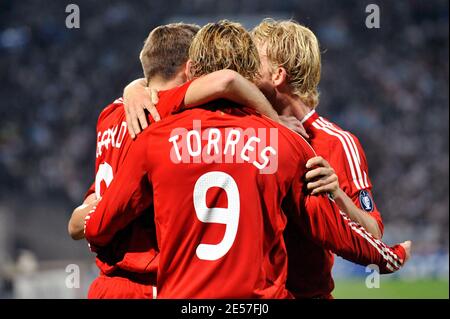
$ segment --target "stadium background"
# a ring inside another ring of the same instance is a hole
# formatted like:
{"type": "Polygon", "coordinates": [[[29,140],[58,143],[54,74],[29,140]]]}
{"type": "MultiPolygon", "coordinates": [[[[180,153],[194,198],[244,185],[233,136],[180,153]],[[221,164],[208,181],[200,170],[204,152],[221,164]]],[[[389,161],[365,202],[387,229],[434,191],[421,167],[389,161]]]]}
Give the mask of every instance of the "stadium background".
{"type": "Polygon", "coordinates": [[[123,86],[141,75],[138,53],[149,31],[157,25],[175,21],[204,23],[223,18],[239,21],[251,28],[264,17],[293,18],[311,28],[318,35],[323,53],[320,112],[359,137],[367,153],[376,202],[384,216],[386,242],[390,244],[412,238],[414,244],[413,259],[401,272],[382,278],[378,289],[366,289],[364,268],[338,260],[334,271],[337,279],[335,297],[358,298],[448,298],[449,219],[448,90],[449,68],[448,51],[448,1],[387,1],[265,0],[237,1],[185,0],[113,1],[75,1],[81,12],[80,29],[66,29],[65,1],[23,1],[1,0],[0,6],[0,298],[81,298],[96,273],[92,257],[84,241],[74,242],[67,236],[66,225],[73,208],[79,204],[93,177],[96,119],[101,109],[121,94],[123,86]],[[379,5],[381,12],[381,29],[369,29],[365,27],[366,6],[371,3],[379,5]],[[70,289],[65,285],[70,263],[80,267],[80,288],[70,289]]]}

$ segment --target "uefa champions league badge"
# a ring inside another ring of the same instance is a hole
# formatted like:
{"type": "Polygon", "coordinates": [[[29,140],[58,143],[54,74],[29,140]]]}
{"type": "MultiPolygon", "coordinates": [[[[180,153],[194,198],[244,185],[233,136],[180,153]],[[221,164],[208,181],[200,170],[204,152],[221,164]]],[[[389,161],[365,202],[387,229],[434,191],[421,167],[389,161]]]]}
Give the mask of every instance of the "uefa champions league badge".
{"type": "Polygon", "coordinates": [[[374,208],[373,200],[368,192],[364,190],[361,190],[359,194],[359,199],[361,208],[368,212],[372,212],[374,208]]]}

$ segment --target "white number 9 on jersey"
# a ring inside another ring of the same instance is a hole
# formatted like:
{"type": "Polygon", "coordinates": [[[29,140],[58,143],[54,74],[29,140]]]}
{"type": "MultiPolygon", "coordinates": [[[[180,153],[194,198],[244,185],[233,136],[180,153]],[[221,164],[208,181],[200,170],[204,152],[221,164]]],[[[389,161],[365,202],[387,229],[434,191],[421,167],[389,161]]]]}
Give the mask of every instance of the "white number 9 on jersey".
{"type": "Polygon", "coordinates": [[[194,206],[196,214],[199,220],[204,223],[216,223],[226,225],[225,233],[221,242],[215,245],[209,244],[199,244],[196,251],[197,257],[203,260],[216,260],[222,257],[229,251],[233,244],[236,236],[239,222],[240,208],[240,199],[238,187],[234,179],[229,175],[223,172],[213,171],[202,175],[197,181],[194,188],[193,197],[194,206]],[[206,204],[206,199],[207,191],[212,187],[218,187],[224,189],[227,195],[228,208],[209,208],[206,204]]]}

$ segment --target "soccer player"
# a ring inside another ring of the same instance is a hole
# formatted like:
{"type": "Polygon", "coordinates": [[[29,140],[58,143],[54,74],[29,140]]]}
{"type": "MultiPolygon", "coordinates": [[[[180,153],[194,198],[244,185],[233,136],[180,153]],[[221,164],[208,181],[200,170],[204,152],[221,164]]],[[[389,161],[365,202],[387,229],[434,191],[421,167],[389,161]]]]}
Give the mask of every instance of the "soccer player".
{"type": "MultiPolygon", "coordinates": [[[[316,168],[306,174],[307,186],[314,194],[328,192],[339,207],[352,220],[367,229],[376,239],[381,239],[383,232],[383,225],[381,215],[374,202],[366,157],[359,141],[354,135],[319,115],[316,110],[319,100],[318,87],[321,74],[321,60],[319,46],[317,39],[311,30],[292,21],[277,21],[266,19],[252,31],[258,47],[261,59],[261,80],[260,87],[281,116],[294,116],[301,121],[309,137],[309,141],[318,156],[307,163],[308,168],[316,168]]],[[[289,270],[288,287],[296,297],[319,298],[330,298],[334,285],[332,277],[333,253],[317,245],[302,234],[301,229],[289,222],[286,236],[289,257],[289,270]]]]}
{"type": "MultiPolygon", "coordinates": [[[[144,215],[116,235],[110,244],[97,250],[96,262],[101,271],[100,275],[92,284],[89,293],[89,298],[147,298],[156,297],[156,271],[158,248],[156,242],[153,219],[153,210],[150,206],[144,215]]],[[[96,176],[95,181],[87,193],[84,204],[75,210],[69,222],[69,232],[73,239],[84,239],[84,218],[96,205],[122,164],[132,142],[128,135],[122,99],[118,99],[103,110],[99,117],[97,129],[96,176]]],[[[151,32],[141,53],[141,61],[148,83],[159,89],[176,87],[186,82],[185,68],[188,57],[188,51],[192,38],[200,27],[184,24],[173,24],[159,27],[151,32]]],[[[184,99],[186,106],[192,106],[220,98],[226,98],[235,102],[248,104],[277,119],[277,115],[257,87],[235,72],[225,70],[216,72],[196,81],[191,87],[185,98],[184,94],[173,99],[184,99]]],[[[167,113],[161,112],[162,117],[178,110],[168,108],[167,113]]]]}
{"type": "MultiPolygon", "coordinates": [[[[97,207],[86,219],[85,236],[93,246],[106,246],[117,232],[137,217],[147,207],[153,202],[160,251],[158,270],[158,293],[161,298],[280,298],[290,296],[285,287],[287,259],[282,235],[285,224],[285,217],[281,210],[281,201],[286,197],[292,198],[289,202],[297,213],[296,221],[315,242],[333,250],[351,260],[365,264],[374,263],[380,266],[382,272],[393,272],[402,265],[406,257],[404,248],[398,245],[391,249],[380,242],[373,246],[371,236],[360,226],[351,224],[326,196],[305,196],[302,190],[306,161],[315,154],[306,141],[288,129],[245,108],[231,107],[231,103],[217,101],[202,108],[189,109],[152,125],[133,143],[121,168],[97,207]]],[[[259,65],[257,51],[248,33],[238,24],[225,21],[204,26],[195,37],[190,49],[192,77],[198,77],[225,67],[233,69],[254,81],[259,65]]],[[[195,81],[162,93],[158,108],[160,114],[167,107],[178,107],[184,102],[174,98],[185,92],[195,81]]]]}

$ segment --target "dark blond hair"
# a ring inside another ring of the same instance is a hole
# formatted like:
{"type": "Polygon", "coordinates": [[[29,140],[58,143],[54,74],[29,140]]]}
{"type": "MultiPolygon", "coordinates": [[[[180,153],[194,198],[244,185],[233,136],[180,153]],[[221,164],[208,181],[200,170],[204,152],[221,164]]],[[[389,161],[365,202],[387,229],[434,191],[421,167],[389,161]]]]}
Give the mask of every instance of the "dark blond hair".
{"type": "Polygon", "coordinates": [[[272,19],[264,19],[252,32],[254,39],[260,47],[266,45],[266,52],[264,52],[271,63],[273,68],[280,66],[286,70],[288,81],[295,95],[299,96],[306,105],[313,108],[317,106],[319,99],[318,85],[320,81],[321,73],[321,58],[318,40],[312,31],[306,27],[299,24],[294,21],[276,21],[272,19]]]}
{"type": "Polygon", "coordinates": [[[191,72],[194,77],[196,77],[224,69],[228,69],[236,71],[244,77],[252,81],[257,77],[260,63],[259,56],[255,45],[250,35],[241,24],[224,20],[214,23],[210,23],[201,28],[193,40],[189,52],[189,57],[192,61],[191,72]]]}
{"type": "Polygon", "coordinates": [[[177,23],[160,26],[152,30],[146,40],[140,55],[140,59],[145,77],[149,82],[153,77],[158,76],[167,81],[172,79],[179,71],[182,66],[187,62],[189,49],[192,40],[200,28],[199,26],[191,24],[177,23]]]}

